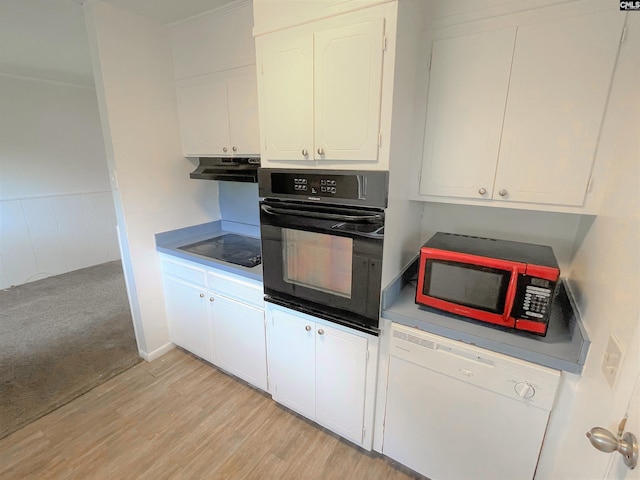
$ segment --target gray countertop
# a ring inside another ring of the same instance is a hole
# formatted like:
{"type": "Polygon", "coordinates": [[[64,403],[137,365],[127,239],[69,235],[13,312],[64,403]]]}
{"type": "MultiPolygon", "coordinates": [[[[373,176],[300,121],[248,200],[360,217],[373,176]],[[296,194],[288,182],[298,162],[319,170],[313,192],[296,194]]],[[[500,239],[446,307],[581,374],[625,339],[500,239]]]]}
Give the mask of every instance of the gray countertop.
{"type": "Polygon", "coordinates": [[[259,227],[257,226],[219,220],[200,225],[192,226],[156,234],[155,238],[157,251],[200,264],[207,267],[214,268],[255,280],[262,281],[262,265],[249,268],[195,254],[179,249],[180,247],[228,233],[235,233],[250,236],[256,238],[260,237],[259,227]]]}
{"type": "MultiPolygon", "coordinates": [[[[559,287],[558,295],[554,302],[547,334],[543,337],[533,334],[484,323],[449,314],[415,303],[415,282],[407,281],[408,274],[398,277],[383,293],[383,302],[382,317],[392,321],[451,339],[456,340],[551,368],[579,374],[582,370],[589,347],[590,341],[564,282],[559,287]]],[[[415,262],[406,269],[407,273],[415,269],[415,262]]]]}

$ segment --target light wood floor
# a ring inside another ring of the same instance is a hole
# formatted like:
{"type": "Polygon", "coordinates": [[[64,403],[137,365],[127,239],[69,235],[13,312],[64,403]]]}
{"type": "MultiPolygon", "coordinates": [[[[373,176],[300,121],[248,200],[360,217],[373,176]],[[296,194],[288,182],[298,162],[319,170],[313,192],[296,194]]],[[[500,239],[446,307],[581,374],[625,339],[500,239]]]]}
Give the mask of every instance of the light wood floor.
{"type": "Polygon", "coordinates": [[[17,479],[247,479],[418,479],[423,478],[382,456],[365,451],[276,404],[271,398],[181,350],[175,349],[157,361],[141,363],[55,411],[0,441],[0,479],[17,479]]]}

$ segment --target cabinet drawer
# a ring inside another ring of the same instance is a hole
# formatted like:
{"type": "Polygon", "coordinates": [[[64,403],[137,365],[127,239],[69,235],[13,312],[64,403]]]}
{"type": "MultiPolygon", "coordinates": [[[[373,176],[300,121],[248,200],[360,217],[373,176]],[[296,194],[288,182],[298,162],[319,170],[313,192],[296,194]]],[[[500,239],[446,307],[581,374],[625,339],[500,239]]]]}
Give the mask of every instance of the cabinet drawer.
{"type": "Polygon", "coordinates": [[[205,270],[194,265],[191,265],[184,262],[180,262],[171,260],[161,255],[161,265],[163,274],[172,276],[188,282],[204,286],[206,281],[206,274],[205,270]]]}
{"type": "Polygon", "coordinates": [[[263,288],[261,283],[233,275],[225,274],[219,272],[209,271],[207,278],[208,288],[212,291],[241,302],[255,306],[259,308],[263,308],[263,288]]]}

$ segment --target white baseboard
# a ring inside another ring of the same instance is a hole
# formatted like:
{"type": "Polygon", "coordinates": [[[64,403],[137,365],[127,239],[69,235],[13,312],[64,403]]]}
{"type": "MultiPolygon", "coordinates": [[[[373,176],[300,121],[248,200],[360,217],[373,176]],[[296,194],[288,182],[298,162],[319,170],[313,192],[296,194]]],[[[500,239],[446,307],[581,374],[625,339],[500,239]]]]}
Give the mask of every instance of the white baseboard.
{"type": "Polygon", "coordinates": [[[142,358],[148,362],[150,362],[162,356],[174,348],[176,348],[174,344],[170,342],[153,351],[149,353],[139,350],[139,354],[142,358]]]}

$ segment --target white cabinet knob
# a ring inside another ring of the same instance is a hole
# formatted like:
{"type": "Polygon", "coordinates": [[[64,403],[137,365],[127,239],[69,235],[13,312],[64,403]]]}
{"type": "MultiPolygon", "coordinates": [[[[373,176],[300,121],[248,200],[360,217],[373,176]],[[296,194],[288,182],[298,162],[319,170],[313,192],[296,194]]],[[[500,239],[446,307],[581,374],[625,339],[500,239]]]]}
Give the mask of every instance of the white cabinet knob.
{"type": "Polygon", "coordinates": [[[237,147],[235,146],[232,147],[233,152],[236,152],[237,151],[237,147]]]}
{"type": "Polygon", "coordinates": [[[504,189],[502,189],[499,191],[499,195],[502,197],[505,197],[508,193],[508,191],[504,189]]]}
{"type": "Polygon", "coordinates": [[[302,155],[306,157],[307,155],[308,157],[308,150],[306,149],[302,149],[302,152],[301,150],[302,155]]]}
{"type": "Polygon", "coordinates": [[[484,188],[480,188],[478,191],[479,195],[484,196],[487,192],[488,191],[484,188]]]}
{"type": "Polygon", "coordinates": [[[228,150],[228,148],[227,147],[223,147],[223,152],[225,152],[225,154],[228,150]]]}
{"type": "Polygon", "coordinates": [[[318,148],[317,151],[318,154],[320,155],[324,155],[324,150],[322,148],[318,148]]]}

